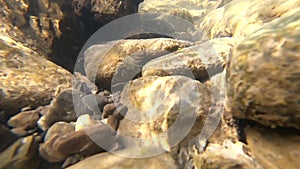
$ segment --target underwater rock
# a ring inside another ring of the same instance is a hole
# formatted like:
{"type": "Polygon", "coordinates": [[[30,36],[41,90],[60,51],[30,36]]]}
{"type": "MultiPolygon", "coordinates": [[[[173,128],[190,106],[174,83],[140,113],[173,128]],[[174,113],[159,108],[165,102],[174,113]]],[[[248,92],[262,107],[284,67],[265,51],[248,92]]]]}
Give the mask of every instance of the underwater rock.
{"type": "Polygon", "coordinates": [[[218,37],[234,37],[243,39],[245,37],[251,35],[266,23],[276,19],[289,12],[294,9],[299,8],[300,1],[296,0],[277,0],[279,1],[267,0],[263,1],[257,0],[234,0],[222,7],[214,10],[207,14],[201,21],[199,25],[200,29],[211,39],[218,37]]]}
{"type": "MultiPolygon", "coordinates": [[[[197,22],[210,11],[220,7],[227,3],[231,1],[232,0],[223,0],[219,1],[211,0],[166,0],[162,1],[158,0],[144,0],[139,6],[139,13],[147,12],[152,13],[165,13],[176,14],[176,12],[181,11],[186,12],[185,16],[190,16],[188,17],[190,21],[191,22],[197,22]]],[[[180,14],[179,17],[183,17],[180,14]]]]}
{"type": "Polygon", "coordinates": [[[65,122],[57,122],[54,124],[48,129],[44,139],[44,142],[46,142],[50,140],[57,135],[59,136],[63,136],[73,132],[75,131],[75,126],[74,122],[69,123],[65,122]]]}
{"type": "Polygon", "coordinates": [[[260,127],[256,126],[257,127],[248,127],[245,129],[246,139],[248,145],[249,153],[257,159],[264,168],[299,168],[300,166],[298,159],[300,151],[300,145],[299,143],[300,139],[299,132],[295,130],[280,128],[282,129],[272,129],[264,127],[260,127]]]}
{"type": "Polygon", "coordinates": [[[111,129],[105,125],[100,124],[90,127],[88,127],[83,130],[81,130],[60,136],[56,135],[46,142],[40,145],[39,150],[41,156],[48,161],[52,163],[56,162],[60,162],[64,160],[68,157],[77,154],[85,156],[89,156],[97,153],[105,151],[103,148],[98,145],[99,141],[103,146],[103,144],[108,145],[114,144],[115,137],[114,133],[110,132],[111,129]]]}
{"type": "Polygon", "coordinates": [[[101,44],[92,46],[88,48],[85,52],[85,62],[84,66],[86,74],[90,81],[95,82],[99,88],[111,89],[111,84],[116,85],[121,83],[125,83],[132,79],[139,74],[140,74],[142,67],[147,61],[191,45],[192,43],[187,41],[183,41],[165,38],[153,38],[155,39],[127,40],[113,41],[105,44],[101,44]]]}
{"type": "Polygon", "coordinates": [[[6,138],[4,139],[0,139],[0,153],[8,147],[18,139],[18,137],[14,134],[10,132],[9,128],[1,124],[0,125],[0,138],[6,138]]]}
{"type": "Polygon", "coordinates": [[[235,43],[235,40],[232,38],[218,38],[220,39],[215,39],[193,46],[168,54],[152,60],[147,63],[143,68],[142,76],[160,76],[181,75],[189,77],[193,79],[204,80],[218,73],[222,72],[228,57],[229,57],[231,50],[235,43]]]}
{"type": "Polygon", "coordinates": [[[63,89],[71,87],[72,74],[60,67],[42,57],[32,50],[15,41],[7,36],[1,35],[0,39],[0,101],[1,123],[5,122],[9,117],[19,112],[22,108],[27,107],[33,109],[39,106],[49,104],[52,99],[63,89]]]}
{"type": "Polygon", "coordinates": [[[230,140],[225,140],[223,143],[219,144],[213,143],[209,143],[206,147],[204,152],[199,154],[197,154],[197,153],[193,155],[194,160],[194,164],[196,168],[209,169],[216,168],[233,169],[231,168],[252,169],[263,169],[263,167],[258,163],[256,159],[252,157],[244,151],[246,145],[238,141],[239,142],[233,142],[230,140]]]}
{"type": "Polygon", "coordinates": [[[84,130],[84,128],[90,127],[100,123],[102,122],[99,120],[94,119],[90,116],[92,115],[86,114],[83,115],[79,116],[77,120],[76,119],[75,127],[75,131],[84,130]]]}
{"type": "Polygon", "coordinates": [[[235,117],[245,119],[253,120],[265,125],[273,127],[279,126],[300,128],[300,65],[300,45],[299,41],[300,37],[300,32],[298,31],[300,27],[300,9],[295,11],[291,10],[288,14],[277,20],[270,22],[247,38],[234,48],[232,56],[229,61],[229,65],[227,71],[227,108],[235,117]]]}
{"type": "Polygon", "coordinates": [[[175,39],[188,40],[194,42],[202,40],[207,40],[207,37],[203,33],[198,27],[201,20],[206,14],[213,10],[218,8],[231,1],[231,0],[174,0],[166,0],[162,1],[158,0],[144,0],[139,6],[139,12],[141,20],[141,28],[143,32],[152,32],[165,36],[171,37],[175,39]]]}
{"type": "Polygon", "coordinates": [[[40,159],[38,155],[38,142],[35,136],[27,136],[29,137],[21,138],[18,140],[4,151],[0,154],[0,161],[1,161],[0,165],[0,169],[37,169],[39,164],[40,159]]]}
{"type": "Polygon", "coordinates": [[[23,111],[14,116],[10,118],[7,124],[11,127],[17,128],[21,128],[27,130],[29,130],[35,128],[40,117],[40,112],[39,107],[38,109],[26,111],[23,111]]]}
{"type": "Polygon", "coordinates": [[[128,110],[124,118],[120,122],[118,130],[118,133],[121,141],[124,136],[138,139],[123,140],[125,147],[134,147],[140,144],[160,147],[169,151],[172,146],[183,138],[190,130],[196,120],[200,123],[202,118],[205,118],[209,110],[211,100],[210,97],[209,87],[207,85],[183,76],[167,76],[163,77],[154,76],[142,77],[132,81],[127,85],[124,88],[121,94],[120,104],[127,105],[128,110]],[[137,138],[142,138],[146,140],[140,140],[137,138]],[[134,142],[136,141],[143,141],[141,142],[134,142]]]}
{"type": "Polygon", "coordinates": [[[45,114],[38,120],[38,125],[41,129],[45,131],[47,129],[56,122],[63,121],[67,122],[76,121],[77,117],[74,107],[74,104],[73,97],[77,97],[72,95],[82,95],[84,94],[79,91],[70,89],[67,89],[63,91],[51,102],[51,104],[47,106],[45,114]]]}
{"type": "Polygon", "coordinates": [[[72,71],[76,62],[76,58],[82,46],[90,36],[102,26],[115,19],[134,13],[137,9],[140,0],[69,0],[65,1],[49,0],[41,0],[35,1],[21,0],[19,1],[9,0],[0,1],[1,10],[0,13],[0,22],[1,26],[0,31],[8,35],[16,41],[20,42],[40,54],[48,58],[52,61],[62,66],[70,71],[72,71]]]}
{"type": "MultiPolygon", "coordinates": [[[[108,168],[113,169],[126,169],[130,168],[147,169],[178,169],[178,167],[175,162],[170,155],[166,153],[164,154],[148,158],[128,158],[120,156],[110,153],[100,153],[102,154],[97,154],[81,161],[76,164],[69,167],[66,169],[79,169],[83,168],[96,169],[104,169],[108,168]],[[102,162],[105,161],[105,163],[102,162]]],[[[126,150],[121,150],[123,155],[124,154],[125,154],[130,157],[130,154],[134,154],[136,150],[132,149],[124,149],[126,150]]]]}

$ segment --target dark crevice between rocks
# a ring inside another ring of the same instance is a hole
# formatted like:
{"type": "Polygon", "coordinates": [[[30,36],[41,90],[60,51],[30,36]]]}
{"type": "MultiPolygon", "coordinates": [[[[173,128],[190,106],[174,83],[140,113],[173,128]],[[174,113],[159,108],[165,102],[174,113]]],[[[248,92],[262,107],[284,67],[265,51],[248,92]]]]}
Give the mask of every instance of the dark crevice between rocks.
{"type": "Polygon", "coordinates": [[[246,136],[245,131],[244,129],[249,126],[251,127],[255,126],[256,122],[249,120],[239,119],[235,119],[237,124],[237,130],[239,142],[240,141],[246,144],[247,144],[246,136]]]}
{"type": "Polygon", "coordinates": [[[249,128],[248,127],[252,128],[256,127],[261,128],[266,128],[273,131],[274,132],[279,134],[280,135],[300,135],[300,131],[295,128],[290,127],[282,127],[278,126],[275,128],[271,128],[267,126],[265,126],[252,120],[239,119],[235,119],[237,124],[238,136],[239,141],[244,142],[242,143],[248,144],[247,141],[247,133],[245,132],[245,128],[249,128]]]}

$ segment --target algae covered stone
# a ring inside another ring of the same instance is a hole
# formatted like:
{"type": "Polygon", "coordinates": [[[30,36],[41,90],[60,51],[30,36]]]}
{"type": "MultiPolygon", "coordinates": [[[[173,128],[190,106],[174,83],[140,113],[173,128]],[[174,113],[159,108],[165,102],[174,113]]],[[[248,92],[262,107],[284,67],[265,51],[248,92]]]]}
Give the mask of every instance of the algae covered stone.
{"type": "Polygon", "coordinates": [[[220,38],[216,39],[210,40],[209,41],[180,50],[149,61],[143,68],[142,76],[158,76],[177,75],[181,75],[193,78],[202,80],[212,76],[223,71],[226,61],[230,54],[231,50],[234,45],[236,40],[233,38],[220,38]]]}
{"type": "Polygon", "coordinates": [[[283,17],[277,20],[272,21],[240,43],[234,50],[228,67],[227,82],[227,107],[229,111],[233,113],[237,118],[250,119],[272,127],[278,126],[293,127],[300,129],[300,40],[300,10],[292,10],[283,17]]]}
{"type": "Polygon", "coordinates": [[[205,16],[201,21],[199,25],[202,31],[206,32],[207,36],[212,39],[218,37],[231,36],[239,38],[243,38],[250,35],[266,23],[280,17],[284,14],[288,12],[293,9],[299,8],[300,2],[299,0],[276,0],[278,1],[270,0],[263,0],[265,1],[257,0],[234,0],[222,7],[212,11],[205,16]]]}
{"type": "Polygon", "coordinates": [[[163,77],[153,76],[148,77],[143,77],[132,81],[127,85],[124,88],[122,92],[120,102],[128,107],[128,110],[124,118],[120,122],[118,131],[121,136],[129,137],[129,140],[124,141],[126,147],[134,147],[140,144],[152,147],[160,147],[169,151],[171,147],[175,145],[186,136],[195,123],[201,123],[201,118],[205,118],[209,109],[211,100],[210,99],[209,86],[203,84],[198,81],[182,76],[167,76],[163,77]]]}
{"type": "Polygon", "coordinates": [[[72,77],[71,73],[40,56],[32,50],[23,46],[22,44],[16,42],[7,36],[1,33],[0,44],[0,111],[4,112],[1,119],[6,120],[4,119],[20,111],[21,108],[26,107],[35,108],[39,106],[48,104],[51,100],[60,90],[71,86],[72,77]]]}
{"type": "Polygon", "coordinates": [[[115,78],[114,83],[122,83],[127,82],[132,79],[136,75],[140,73],[143,64],[150,60],[166,54],[191,45],[192,43],[187,41],[183,41],[166,38],[156,38],[152,39],[142,39],[140,40],[134,39],[114,41],[103,44],[95,45],[88,48],[85,52],[85,61],[84,68],[88,78],[93,82],[94,82],[101,88],[110,89],[114,74],[117,78],[115,78]]]}

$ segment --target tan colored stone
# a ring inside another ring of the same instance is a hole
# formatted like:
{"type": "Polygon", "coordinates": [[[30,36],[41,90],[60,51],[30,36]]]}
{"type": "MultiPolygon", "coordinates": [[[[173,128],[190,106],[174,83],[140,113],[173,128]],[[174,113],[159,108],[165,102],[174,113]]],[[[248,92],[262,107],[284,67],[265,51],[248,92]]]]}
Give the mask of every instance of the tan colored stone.
{"type": "MultiPolygon", "coordinates": [[[[163,154],[161,155],[148,158],[127,158],[116,155],[109,153],[102,153],[90,157],[81,161],[76,164],[69,167],[66,169],[80,169],[84,168],[95,169],[104,169],[108,168],[113,169],[129,169],[133,168],[144,169],[177,169],[178,167],[173,159],[167,154],[163,154]]],[[[132,149],[124,149],[126,150],[121,150],[123,155],[124,153],[125,155],[130,157],[130,154],[134,154],[136,150],[132,149]]]]}
{"type": "Polygon", "coordinates": [[[268,23],[258,31],[247,38],[238,45],[233,51],[227,71],[227,107],[228,111],[233,113],[235,117],[246,119],[254,120],[264,125],[274,127],[279,126],[294,127],[300,129],[300,92],[299,88],[300,82],[300,41],[300,9],[290,12],[281,18],[268,23]]]}
{"type": "Polygon", "coordinates": [[[110,128],[105,125],[97,125],[81,130],[63,135],[55,135],[50,139],[46,142],[40,145],[39,150],[41,156],[45,159],[50,162],[60,162],[64,160],[69,156],[73,155],[78,154],[85,156],[89,156],[97,153],[105,151],[103,148],[98,145],[100,143],[105,146],[109,147],[108,146],[115,143],[114,140],[114,133],[110,132],[110,128]]]}
{"type": "Polygon", "coordinates": [[[300,168],[299,158],[300,154],[300,143],[299,145],[300,139],[299,132],[287,129],[270,129],[261,127],[257,127],[251,128],[249,127],[245,129],[245,133],[247,138],[248,147],[250,152],[249,153],[255,157],[261,163],[264,168],[273,169],[298,168],[300,168]]]}
{"type": "Polygon", "coordinates": [[[26,129],[32,129],[36,127],[36,124],[38,120],[40,117],[39,112],[40,114],[40,110],[38,109],[34,110],[28,111],[24,111],[14,116],[9,119],[8,124],[10,127],[26,129]]]}
{"type": "Polygon", "coordinates": [[[75,124],[71,122],[72,123],[62,122],[57,122],[54,124],[48,129],[44,139],[44,142],[46,142],[50,140],[55,136],[58,135],[58,136],[62,136],[66,135],[75,131],[75,124]]]}
{"type": "Polygon", "coordinates": [[[234,0],[222,7],[212,11],[205,16],[201,22],[199,26],[204,32],[206,32],[208,37],[212,39],[217,37],[232,36],[238,38],[243,38],[250,35],[260,28],[263,24],[271,21],[282,16],[292,10],[292,9],[299,8],[300,2],[299,0],[279,0],[275,1],[271,0],[263,0],[265,1],[257,0],[234,0]]]}
{"type": "Polygon", "coordinates": [[[220,39],[215,39],[190,47],[174,52],[152,60],[147,63],[143,68],[142,76],[159,76],[178,75],[182,75],[196,79],[204,80],[218,73],[222,72],[225,65],[226,61],[230,54],[232,48],[235,43],[235,39],[231,38],[218,38],[220,39]]]}
{"type": "Polygon", "coordinates": [[[144,12],[165,13],[169,12],[171,13],[179,10],[182,11],[182,10],[187,12],[190,16],[192,22],[196,22],[206,14],[210,11],[219,7],[229,2],[231,0],[217,0],[219,1],[211,0],[166,0],[162,1],[158,0],[144,0],[139,6],[139,11],[140,13],[144,12]]]}
{"type": "Polygon", "coordinates": [[[263,167],[253,158],[247,154],[244,150],[245,145],[243,143],[239,142],[233,142],[230,140],[225,140],[223,143],[219,144],[212,143],[208,144],[203,153],[197,154],[197,153],[193,155],[195,168],[201,169],[212,169],[216,168],[229,169],[237,168],[246,169],[263,169],[263,167]]]}
{"type": "Polygon", "coordinates": [[[4,152],[0,153],[0,162],[1,160],[0,167],[2,169],[37,169],[40,161],[38,154],[38,143],[34,136],[27,136],[29,137],[21,138],[18,140],[4,151],[4,152]]]}
{"type": "MultiPolygon", "coordinates": [[[[167,76],[163,77],[153,76],[144,77],[131,81],[124,89],[121,95],[121,103],[128,106],[128,110],[124,118],[120,122],[118,130],[119,134],[122,135],[134,138],[142,138],[146,140],[131,140],[128,142],[125,141],[125,147],[136,146],[140,144],[161,147],[164,149],[169,151],[174,144],[181,140],[189,131],[189,126],[192,127],[195,121],[199,122],[201,119],[205,118],[208,112],[210,104],[210,99],[209,86],[183,76],[167,76]],[[143,141],[141,142],[134,142],[136,141],[143,141]]],[[[201,122],[199,125],[203,125],[201,122]]]]}
{"type": "MultiPolygon", "coordinates": [[[[48,104],[53,97],[57,95],[61,89],[71,87],[72,83],[71,84],[72,77],[71,73],[40,56],[32,50],[15,41],[7,36],[1,35],[0,40],[0,107],[0,111],[5,111],[7,116],[13,115],[20,111],[21,108],[26,107],[35,108],[42,105],[48,104]]],[[[2,116],[1,118],[6,118],[2,116]]]]}
{"type": "Polygon", "coordinates": [[[82,98],[85,94],[77,90],[70,88],[62,91],[57,95],[55,99],[52,100],[51,104],[48,105],[45,112],[42,117],[38,120],[38,125],[41,129],[45,131],[46,130],[52,125],[57,122],[61,121],[68,122],[75,122],[77,118],[77,114],[76,113],[80,114],[81,113],[90,113],[81,101],[75,101],[74,102],[73,97],[77,99],[82,98]],[[78,109],[74,109],[74,105],[76,105],[78,109]]]}
{"type": "MultiPolygon", "coordinates": [[[[141,65],[145,64],[148,61],[163,55],[191,45],[190,42],[171,39],[165,38],[154,38],[156,39],[127,40],[123,40],[110,42],[105,44],[96,45],[92,46],[85,51],[85,69],[87,76],[92,82],[95,81],[99,88],[103,88],[110,89],[112,79],[116,72],[126,71],[128,77],[133,70],[133,75],[137,75],[141,70],[141,65]],[[120,68],[123,64],[125,66],[120,68]]],[[[115,79],[115,83],[119,83],[123,82],[121,77],[117,77],[120,79],[115,79]],[[117,80],[121,80],[120,82],[117,80]]],[[[129,77],[128,81],[135,77],[129,77]]]]}
{"type": "Polygon", "coordinates": [[[0,139],[0,153],[8,147],[15,141],[19,138],[14,134],[11,132],[10,132],[9,128],[4,125],[0,124],[0,138],[6,138],[4,139],[0,139]]]}

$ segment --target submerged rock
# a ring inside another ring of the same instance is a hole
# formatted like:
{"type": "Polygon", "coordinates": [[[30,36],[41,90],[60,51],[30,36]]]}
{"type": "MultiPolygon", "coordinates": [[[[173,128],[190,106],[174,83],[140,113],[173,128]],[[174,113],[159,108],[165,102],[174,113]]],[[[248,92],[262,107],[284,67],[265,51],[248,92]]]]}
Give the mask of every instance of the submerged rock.
{"type": "Polygon", "coordinates": [[[1,35],[0,40],[0,101],[1,123],[5,122],[7,118],[19,112],[24,107],[29,107],[33,109],[39,106],[49,104],[53,97],[63,89],[66,88],[71,87],[72,83],[71,84],[72,77],[71,73],[40,56],[34,51],[11,39],[7,36],[1,35]]]}
{"type": "Polygon", "coordinates": [[[196,168],[207,169],[219,168],[226,169],[238,168],[245,169],[263,169],[263,167],[258,163],[256,159],[247,154],[244,150],[245,145],[243,143],[239,142],[233,142],[230,140],[225,140],[222,144],[218,144],[212,143],[208,144],[203,153],[199,154],[195,154],[193,155],[195,166],[196,168]]]}
{"type": "Polygon", "coordinates": [[[48,129],[44,139],[44,142],[46,142],[50,140],[54,137],[58,135],[58,136],[62,136],[66,135],[75,131],[75,126],[74,122],[69,123],[65,122],[57,122],[54,124],[48,129]]]}
{"type": "Polygon", "coordinates": [[[114,133],[110,132],[110,128],[105,125],[100,124],[90,127],[86,128],[85,130],[81,130],[74,132],[69,132],[68,134],[60,135],[55,135],[48,140],[44,143],[40,145],[39,150],[41,156],[45,159],[50,162],[60,162],[64,160],[68,157],[77,154],[84,156],[89,156],[101,152],[106,151],[98,145],[99,141],[102,145],[106,145],[108,146],[115,143],[114,140],[115,140],[114,133]]]}
{"type": "Polygon", "coordinates": [[[22,0],[18,1],[10,0],[4,0],[0,2],[1,9],[0,14],[0,21],[1,25],[0,32],[3,32],[7,34],[15,40],[36,51],[41,55],[45,56],[56,63],[61,65],[68,70],[72,71],[75,64],[76,58],[82,46],[89,37],[98,29],[105,24],[113,20],[126,15],[134,13],[137,9],[140,0],[68,0],[64,1],[50,0],[41,0],[35,1],[29,0],[22,0]]]}
{"type": "MultiPolygon", "coordinates": [[[[148,158],[141,158],[143,159],[135,158],[127,158],[123,157],[110,153],[102,153],[90,157],[85,159],[81,161],[76,164],[69,167],[66,169],[80,169],[84,168],[95,169],[104,169],[108,168],[113,169],[126,169],[130,168],[147,169],[177,169],[178,167],[175,162],[170,155],[165,153],[161,155],[148,158]]],[[[127,154],[127,156],[130,156],[130,154],[134,154],[136,150],[132,149],[127,149],[123,150],[120,150],[123,154],[127,154]]]]}
{"type": "Polygon", "coordinates": [[[191,22],[195,22],[199,21],[202,17],[210,11],[215,9],[231,1],[232,0],[223,0],[219,1],[211,0],[166,0],[162,1],[158,0],[144,0],[139,6],[139,12],[147,12],[164,13],[168,12],[173,13],[176,11],[184,11],[189,17],[191,22]]]}
{"type": "Polygon", "coordinates": [[[168,151],[176,144],[183,139],[192,127],[196,120],[202,125],[201,118],[205,118],[208,112],[210,104],[210,98],[209,87],[199,82],[183,76],[167,76],[163,77],[152,76],[148,77],[143,77],[132,81],[127,85],[125,87],[122,93],[120,102],[125,105],[128,105],[128,110],[124,119],[121,120],[119,125],[118,132],[121,140],[124,138],[123,142],[125,147],[134,147],[140,144],[144,146],[160,147],[168,151]],[[133,139],[128,140],[125,136],[133,139]]]}
{"type": "Polygon", "coordinates": [[[27,136],[29,137],[22,138],[17,141],[0,154],[0,162],[1,160],[0,167],[2,169],[37,169],[40,161],[38,154],[38,142],[35,137],[36,136],[27,136]]]}
{"type": "Polygon", "coordinates": [[[14,134],[10,132],[9,128],[1,124],[0,125],[0,138],[6,138],[4,139],[0,139],[0,153],[8,147],[15,141],[19,138],[14,134]]]}
{"type": "Polygon", "coordinates": [[[300,143],[299,145],[300,137],[299,132],[291,129],[271,129],[264,127],[247,127],[245,130],[247,145],[248,143],[248,148],[250,152],[260,163],[264,168],[300,168],[299,158],[300,154],[300,143]]]}
{"type": "Polygon", "coordinates": [[[207,36],[212,39],[218,37],[224,37],[232,36],[238,38],[243,38],[246,36],[250,35],[259,29],[263,24],[271,21],[282,16],[284,14],[292,10],[292,9],[299,8],[300,1],[296,0],[279,0],[275,1],[271,0],[263,0],[265,1],[257,0],[234,0],[222,7],[212,11],[205,16],[202,20],[199,26],[203,32],[206,32],[207,36]]]}
{"type": "Polygon", "coordinates": [[[21,128],[27,130],[35,128],[37,126],[37,122],[40,117],[40,109],[38,108],[39,109],[26,111],[21,112],[14,116],[10,118],[7,124],[11,127],[17,128],[21,128]]]}
{"type": "Polygon", "coordinates": [[[150,60],[177,50],[191,45],[191,43],[186,41],[182,41],[165,38],[157,38],[155,39],[127,40],[123,40],[110,42],[105,44],[96,45],[92,46],[85,51],[85,63],[84,67],[88,78],[93,82],[97,82],[96,83],[100,88],[111,89],[111,84],[117,85],[121,83],[125,83],[132,79],[140,73],[143,65],[150,60]]]}
{"type": "Polygon", "coordinates": [[[147,63],[143,68],[142,76],[160,76],[177,75],[181,75],[189,77],[194,79],[198,79],[202,80],[207,79],[212,76],[223,71],[226,61],[230,54],[232,48],[235,43],[235,40],[231,38],[218,38],[220,39],[215,39],[193,46],[168,54],[152,60],[147,63]]]}
{"type": "Polygon", "coordinates": [[[227,71],[227,107],[228,111],[233,113],[238,118],[254,120],[264,125],[274,127],[278,126],[293,127],[300,129],[300,66],[300,45],[299,41],[300,37],[300,10],[291,11],[280,19],[270,22],[240,43],[234,50],[227,71]]]}
{"type": "Polygon", "coordinates": [[[77,117],[74,107],[73,95],[83,95],[82,93],[76,90],[68,89],[67,89],[63,91],[51,102],[51,104],[47,106],[45,113],[38,121],[38,125],[42,130],[46,130],[47,129],[56,122],[63,121],[67,122],[76,121],[77,117]]]}

